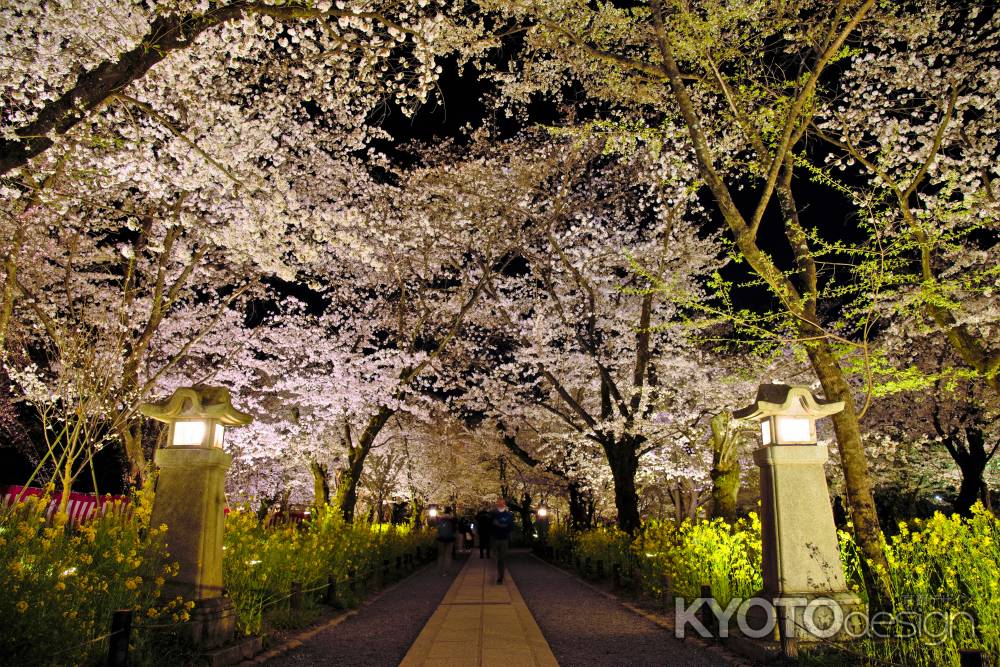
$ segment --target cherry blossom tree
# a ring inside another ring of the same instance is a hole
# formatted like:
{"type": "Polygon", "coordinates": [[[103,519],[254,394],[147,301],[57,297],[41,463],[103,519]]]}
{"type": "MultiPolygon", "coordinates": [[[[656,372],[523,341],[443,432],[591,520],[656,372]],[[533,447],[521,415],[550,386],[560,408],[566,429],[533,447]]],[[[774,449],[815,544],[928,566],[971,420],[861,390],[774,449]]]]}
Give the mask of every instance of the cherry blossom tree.
{"type": "Polygon", "coordinates": [[[640,458],[661,446],[652,417],[665,394],[665,358],[687,358],[690,369],[697,366],[682,332],[652,325],[670,322],[678,313],[675,305],[631,272],[629,256],[642,257],[645,264],[677,290],[700,290],[698,277],[717,265],[712,240],[702,238],[686,216],[698,214],[680,166],[668,161],[661,169],[673,177],[647,186],[636,179],[651,167],[638,157],[631,163],[603,164],[600,141],[579,146],[570,141],[538,141],[528,140],[485,151],[473,184],[456,177],[452,189],[464,197],[478,197],[521,225],[522,235],[511,270],[492,274],[487,284],[491,311],[502,327],[490,344],[497,349],[492,358],[481,362],[480,398],[468,397],[506,419],[507,401],[496,400],[505,390],[525,403],[536,403],[564,422],[573,449],[582,454],[597,447],[612,477],[619,526],[632,531],[640,526],[636,480],[640,458]]]}
{"type": "MultiPolygon", "coordinates": [[[[167,118],[166,108],[227,123],[225,109],[200,96],[225,89],[239,120],[253,120],[244,104],[275,102],[274,91],[281,91],[278,113],[311,100],[318,108],[343,108],[345,99],[354,99],[361,113],[385,97],[410,110],[427,99],[439,72],[436,57],[476,41],[468,28],[448,16],[462,13],[461,4],[422,0],[404,3],[339,1],[303,2],[142,2],[119,0],[54,6],[7,5],[3,10],[4,77],[4,135],[0,142],[0,175],[22,167],[52,148],[68,143],[100,141],[103,133],[87,125],[124,104],[139,113],[167,118]],[[142,97],[158,88],[169,103],[161,107],[142,97]]],[[[186,134],[194,142],[198,134],[186,134]]]]}
{"type": "Polygon", "coordinates": [[[918,16],[899,7],[862,31],[865,48],[852,57],[839,81],[839,96],[828,100],[813,123],[813,132],[831,146],[830,170],[817,175],[837,182],[869,222],[870,241],[858,247],[858,299],[868,308],[874,300],[881,316],[891,325],[893,337],[902,336],[911,340],[928,335],[943,337],[966,367],[994,392],[1000,394],[1000,351],[997,347],[996,289],[1000,284],[997,270],[1000,247],[994,234],[1000,225],[1000,210],[996,193],[999,122],[995,99],[1000,92],[998,17],[995,9],[955,3],[930,1],[923,3],[918,16]],[[861,174],[864,185],[849,187],[841,175],[861,174]]]}
{"type": "Polygon", "coordinates": [[[776,313],[784,323],[773,322],[762,329],[780,331],[802,343],[828,399],[844,400],[847,408],[833,418],[858,542],[872,563],[885,563],[853,390],[833,343],[858,344],[833,332],[819,303],[824,281],[795,187],[797,160],[827,78],[835,73],[833,66],[845,57],[863,21],[877,15],[875,0],[862,0],[835,4],[816,2],[678,2],[655,0],[637,7],[620,8],[608,3],[594,7],[556,2],[487,3],[488,7],[525,31],[523,57],[497,77],[505,87],[507,99],[527,101],[533,93],[560,95],[569,87],[578,85],[603,113],[587,123],[587,128],[658,146],[681,145],[693,155],[700,182],[711,196],[715,211],[730,233],[736,252],[776,300],[776,313]],[[783,236],[787,242],[784,259],[767,248],[783,236]]]}
{"type": "MultiPolygon", "coordinates": [[[[221,270],[202,265],[210,250],[173,222],[150,216],[129,221],[133,228],[126,233],[112,232],[95,223],[101,213],[85,206],[69,213],[50,205],[33,210],[33,225],[17,232],[22,265],[13,268],[6,278],[22,298],[9,301],[9,325],[14,335],[9,338],[4,363],[49,429],[62,436],[46,443],[50,453],[60,449],[68,459],[84,445],[70,442],[69,435],[81,436],[91,452],[113,440],[122,444],[131,481],[142,481],[150,443],[143,447],[141,423],[135,412],[162,374],[170,368],[245,295],[249,287],[230,266],[221,270]],[[167,316],[176,316],[172,351],[166,353],[161,329],[167,316]],[[81,430],[72,428],[71,423],[92,425],[81,430]],[[46,363],[35,363],[41,354],[46,363]]],[[[76,475],[63,471],[62,481],[67,492],[76,475]]]]}

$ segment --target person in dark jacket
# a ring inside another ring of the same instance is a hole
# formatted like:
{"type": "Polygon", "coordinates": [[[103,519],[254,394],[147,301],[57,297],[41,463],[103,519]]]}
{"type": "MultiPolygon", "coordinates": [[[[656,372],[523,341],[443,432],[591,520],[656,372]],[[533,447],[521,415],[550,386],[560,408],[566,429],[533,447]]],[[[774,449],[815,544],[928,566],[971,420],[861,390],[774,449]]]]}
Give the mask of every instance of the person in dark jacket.
{"type": "Polygon", "coordinates": [[[497,559],[497,584],[503,584],[505,570],[505,562],[508,550],[510,535],[512,531],[514,522],[514,516],[507,508],[505,500],[501,499],[497,501],[497,508],[493,515],[492,524],[492,544],[496,547],[497,559]]]}
{"type": "Polygon", "coordinates": [[[452,508],[449,507],[445,509],[444,514],[438,516],[436,527],[438,551],[438,561],[439,570],[442,576],[448,576],[450,572],[455,539],[456,539],[457,525],[456,519],[452,513],[452,508]]]}
{"type": "Polygon", "coordinates": [[[478,538],[479,546],[480,558],[491,558],[491,553],[492,513],[483,508],[475,517],[475,531],[478,538]]]}

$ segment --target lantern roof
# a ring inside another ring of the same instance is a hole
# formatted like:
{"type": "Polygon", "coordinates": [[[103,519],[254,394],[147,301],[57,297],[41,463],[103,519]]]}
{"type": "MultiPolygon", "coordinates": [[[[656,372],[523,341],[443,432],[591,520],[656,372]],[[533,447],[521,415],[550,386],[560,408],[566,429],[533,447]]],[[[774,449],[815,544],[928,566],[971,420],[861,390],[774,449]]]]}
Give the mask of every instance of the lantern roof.
{"type": "Polygon", "coordinates": [[[808,387],[779,384],[760,384],[754,404],[733,412],[733,416],[740,419],[760,419],[776,415],[802,416],[816,419],[832,415],[842,411],[845,405],[844,401],[832,401],[816,398],[808,387]]]}
{"type": "Polygon", "coordinates": [[[139,409],[142,414],[148,417],[165,422],[193,419],[213,419],[227,426],[237,426],[246,425],[252,422],[253,417],[236,409],[232,404],[229,390],[223,387],[200,385],[178,388],[169,398],[159,402],[143,403],[139,409]]]}

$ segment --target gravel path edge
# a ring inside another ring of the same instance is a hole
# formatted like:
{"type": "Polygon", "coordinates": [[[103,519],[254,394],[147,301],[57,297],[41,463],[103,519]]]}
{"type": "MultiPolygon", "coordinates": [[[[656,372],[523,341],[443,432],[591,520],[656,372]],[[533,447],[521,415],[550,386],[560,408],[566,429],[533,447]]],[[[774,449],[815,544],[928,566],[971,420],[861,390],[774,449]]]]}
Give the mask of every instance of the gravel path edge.
{"type": "MultiPolygon", "coordinates": [[[[675,625],[672,618],[648,611],[581,578],[575,574],[539,557],[534,552],[528,552],[531,557],[606,598],[614,601],[622,607],[664,629],[668,630],[673,634],[675,630],[675,625]]],[[[708,642],[699,637],[687,635],[680,640],[712,654],[722,664],[732,667],[757,667],[755,663],[749,662],[742,656],[718,644],[708,642]]]]}
{"type": "Polygon", "coordinates": [[[236,667],[253,667],[285,654],[294,649],[301,647],[305,642],[323,631],[333,628],[356,615],[365,607],[369,606],[408,580],[436,564],[432,561],[414,570],[405,577],[387,587],[380,590],[373,595],[363,600],[357,608],[351,609],[337,615],[315,626],[306,629],[298,633],[279,644],[251,658],[236,664],[236,667]]]}

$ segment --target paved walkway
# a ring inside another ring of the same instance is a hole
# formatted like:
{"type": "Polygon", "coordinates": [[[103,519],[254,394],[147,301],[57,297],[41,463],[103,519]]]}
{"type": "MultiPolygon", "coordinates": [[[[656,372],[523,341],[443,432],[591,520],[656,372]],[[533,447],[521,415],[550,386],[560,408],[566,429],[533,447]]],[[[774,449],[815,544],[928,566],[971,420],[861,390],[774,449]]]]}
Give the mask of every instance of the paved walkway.
{"type": "Polygon", "coordinates": [[[460,573],[402,661],[402,667],[559,667],[556,660],[509,572],[502,586],[495,583],[495,560],[470,557],[460,573]]]}
{"type": "MultiPolygon", "coordinates": [[[[510,560],[510,569],[518,581],[535,618],[558,661],[564,667],[719,667],[730,663],[718,655],[694,644],[676,639],[672,633],[626,609],[618,602],[602,595],[561,570],[527,554],[516,554],[510,560]]],[[[507,667],[515,667],[519,664],[512,660],[507,667]]]]}

